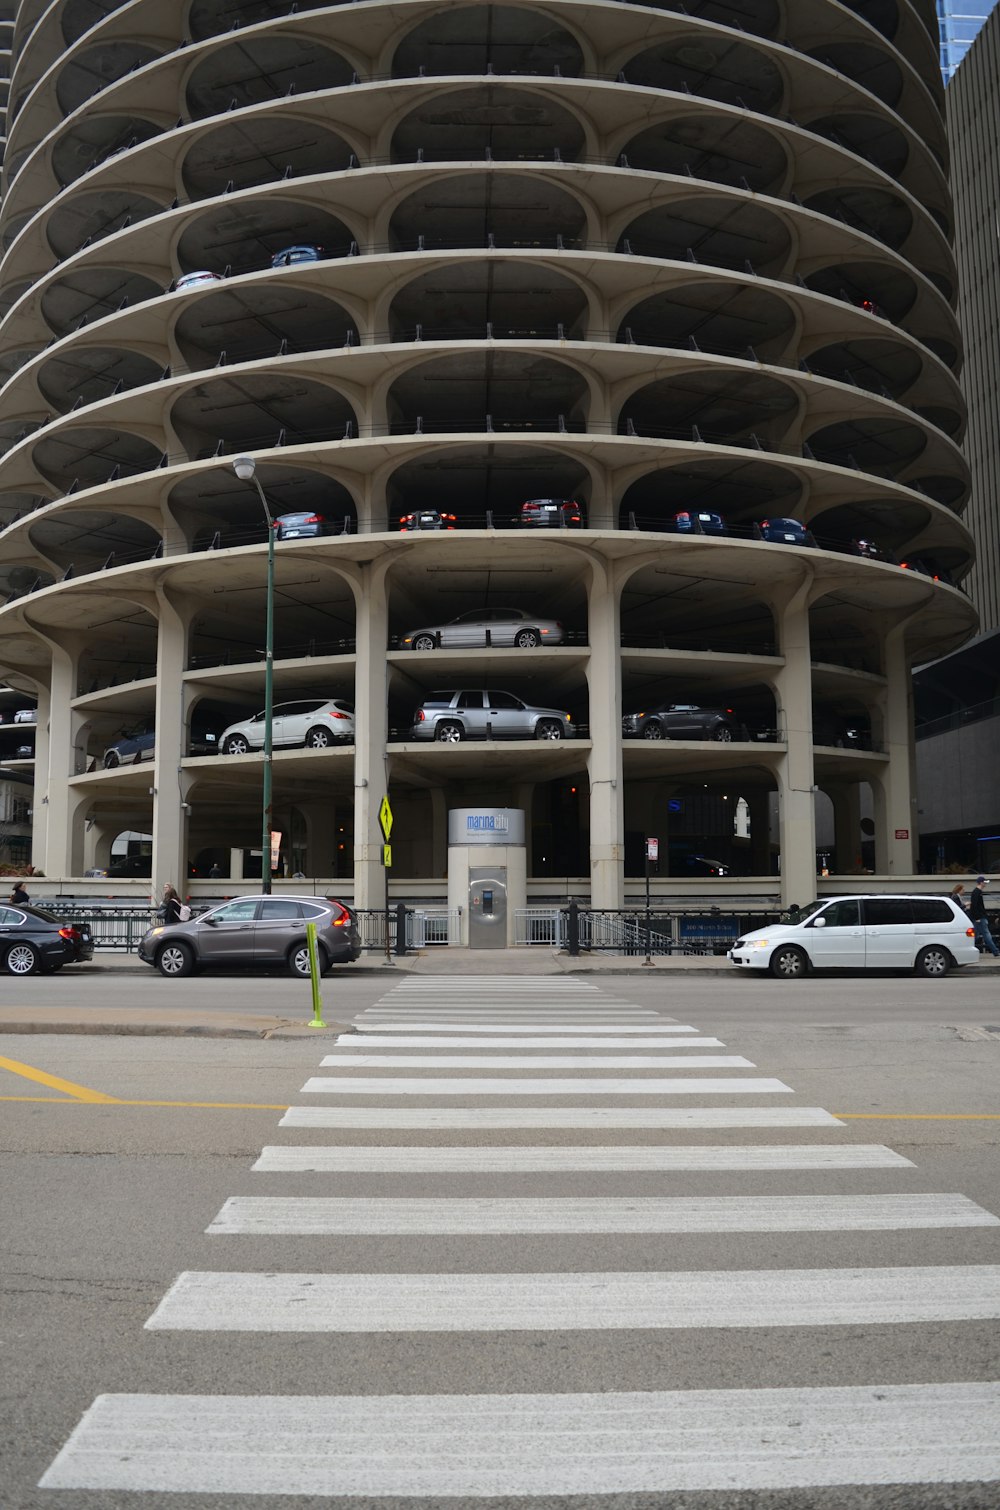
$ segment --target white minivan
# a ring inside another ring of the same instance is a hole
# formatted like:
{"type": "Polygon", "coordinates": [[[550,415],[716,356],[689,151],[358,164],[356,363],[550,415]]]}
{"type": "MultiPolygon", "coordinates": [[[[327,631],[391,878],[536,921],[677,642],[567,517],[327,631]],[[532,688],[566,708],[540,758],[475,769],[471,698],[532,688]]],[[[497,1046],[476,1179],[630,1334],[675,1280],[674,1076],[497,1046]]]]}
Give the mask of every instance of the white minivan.
{"type": "Polygon", "coordinates": [[[812,969],[909,968],[922,977],[940,978],[952,967],[974,963],[978,957],[970,918],[949,898],[924,895],[859,895],[820,900],[800,910],[795,922],[784,921],[746,933],[735,941],[728,958],[739,967],[766,970],[779,979],[798,980],[812,969]]]}

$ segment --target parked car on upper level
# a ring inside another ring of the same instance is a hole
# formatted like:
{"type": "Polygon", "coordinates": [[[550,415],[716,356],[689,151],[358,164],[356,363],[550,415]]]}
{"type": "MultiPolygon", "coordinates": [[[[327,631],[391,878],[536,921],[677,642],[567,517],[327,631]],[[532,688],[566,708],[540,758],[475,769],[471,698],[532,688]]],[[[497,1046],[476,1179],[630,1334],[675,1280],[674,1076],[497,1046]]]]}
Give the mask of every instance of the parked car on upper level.
{"type": "Polygon", "coordinates": [[[449,513],[442,513],[433,509],[425,509],[412,512],[401,517],[400,522],[400,532],[429,530],[430,531],[452,530],[456,529],[456,516],[449,513]]]}
{"type": "Polygon", "coordinates": [[[155,754],[155,731],[143,725],[123,731],[120,737],[104,751],[103,764],[106,770],[126,764],[134,764],[153,759],[155,754]]]}
{"type": "Polygon", "coordinates": [[[851,552],[855,555],[869,559],[880,560],[886,560],[885,553],[876,542],[865,538],[856,538],[851,541],[851,552]]]}
{"type": "Polygon", "coordinates": [[[863,718],[847,718],[831,715],[818,714],[814,716],[813,729],[813,744],[839,748],[870,750],[872,746],[870,724],[863,718]]]}
{"type": "Polygon", "coordinates": [[[720,536],[727,533],[726,527],[721,515],[710,511],[685,510],[674,515],[673,522],[675,530],[679,533],[703,534],[720,536]]]}
{"type": "Polygon", "coordinates": [[[351,963],[360,956],[361,946],[354,912],[345,904],[329,896],[246,896],[225,902],[185,922],[155,926],[147,932],[138,945],[138,957],[170,978],[181,978],[207,966],[282,966],[299,979],[310,975],[306,924],[315,922],[319,969],[324,973],[331,965],[351,963]]]}
{"type": "Polygon", "coordinates": [[[53,973],[67,964],[90,960],[93,955],[93,941],[89,924],[84,921],[69,922],[33,905],[25,904],[0,906],[0,966],[6,973],[18,976],[53,973]]]}
{"type": "Polygon", "coordinates": [[[341,532],[341,525],[323,515],[309,511],[283,514],[275,518],[276,540],[285,540],[301,538],[313,538],[337,534],[341,532]]]}
{"type": "MultiPolygon", "coordinates": [[[[337,699],[323,700],[315,698],[277,704],[272,709],[272,747],[304,746],[310,749],[323,749],[353,741],[355,732],[353,704],[337,699]]],[[[265,717],[263,710],[252,717],[232,724],[223,731],[219,744],[222,753],[228,755],[243,755],[263,748],[265,741],[265,717]]]]}
{"type": "Polygon", "coordinates": [[[37,721],[37,707],[31,707],[17,710],[14,714],[13,721],[16,724],[35,724],[37,721]]]}
{"type": "MultiPolygon", "coordinates": [[[[110,769],[124,765],[137,764],[155,758],[155,731],[143,723],[130,729],[123,730],[121,736],[105,750],[103,758],[104,769],[110,769]]],[[[218,747],[217,734],[199,723],[195,723],[191,730],[187,754],[194,756],[215,754],[218,747]]]]}
{"type": "Polygon", "coordinates": [[[466,689],[467,690],[431,692],[415,711],[409,739],[456,743],[466,739],[521,739],[558,740],[575,737],[576,729],[568,712],[549,708],[529,706],[511,693],[496,690],[466,689]]]}
{"type": "Polygon", "coordinates": [[[854,895],[814,902],[798,910],[795,921],[784,921],[748,932],[735,941],[728,958],[743,968],[766,970],[779,979],[799,980],[814,968],[884,968],[909,969],[922,976],[940,979],[951,967],[974,963],[978,957],[969,917],[950,898],[921,895],[854,895]]]}
{"type": "Polygon", "coordinates": [[[533,648],[544,644],[559,645],[564,637],[562,624],[517,609],[503,608],[485,608],[469,611],[442,625],[411,631],[401,638],[400,647],[421,651],[437,648],[458,648],[488,645],[502,647],[533,648]]]}
{"type": "Polygon", "coordinates": [[[225,281],[221,275],[207,270],[198,270],[179,276],[175,283],[175,291],[184,290],[219,281],[225,281]]]}
{"type": "Polygon", "coordinates": [[[622,734],[628,738],[639,737],[652,741],[669,739],[730,741],[749,738],[748,733],[731,708],[707,708],[696,705],[671,703],[654,705],[646,710],[623,715],[622,734]]]}
{"type": "Polygon", "coordinates": [[[538,498],[526,501],[521,506],[517,522],[524,527],[539,527],[554,528],[573,527],[578,528],[583,526],[583,515],[581,507],[576,501],[556,498],[538,498]]]}
{"type": "Polygon", "coordinates": [[[800,522],[792,518],[782,517],[761,519],[755,527],[762,539],[772,543],[791,544],[814,547],[816,543],[811,531],[800,522]]]}
{"type": "Polygon", "coordinates": [[[275,268],[285,267],[302,263],[316,262],[324,259],[326,254],[323,248],[314,244],[294,244],[280,250],[273,255],[271,261],[271,266],[275,268]]]}

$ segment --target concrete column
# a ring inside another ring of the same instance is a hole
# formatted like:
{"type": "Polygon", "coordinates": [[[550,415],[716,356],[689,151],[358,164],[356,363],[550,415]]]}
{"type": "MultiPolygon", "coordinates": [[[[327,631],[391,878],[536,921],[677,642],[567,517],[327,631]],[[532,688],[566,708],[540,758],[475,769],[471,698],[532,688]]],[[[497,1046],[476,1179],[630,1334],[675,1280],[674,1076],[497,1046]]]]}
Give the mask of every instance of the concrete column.
{"type": "Polygon", "coordinates": [[[884,641],[884,668],[886,680],[883,707],[883,735],[888,764],[870,776],[873,795],[875,830],[875,870],[880,875],[913,875],[916,862],[916,807],[913,789],[911,762],[913,731],[912,682],[905,638],[908,619],[889,628],[884,641]]]}
{"type": "Polygon", "coordinates": [[[64,877],[80,875],[83,869],[83,810],[91,798],[69,786],[69,778],[76,774],[74,741],[77,719],[71,705],[77,694],[78,645],[71,641],[64,643],[62,636],[31,626],[48,647],[50,654],[50,678],[46,719],[43,725],[43,698],[39,697],[39,709],[36,732],[35,785],[33,806],[37,828],[33,848],[33,863],[39,864],[47,877],[64,877]],[[45,816],[39,826],[38,819],[43,811],[45,816]],[[40,850],[40,862],[34,856],[40,850]]]}
{"type": "Polygon", "coordinates": [[[590,650],[588,666],[589,719],[592,745],[589,761],[590,799],[591,907],[602,909],[620,909],[624,904],[624,846],[623,779],[621,722],[622,710],[619,613],[619,588],[613,564],[591,557],[591,577],[588,590],[588,619],[590,650]]]}
{"type": "Polygon", "coordinates": [[[157,648],[157,683],[155,705],[155,756],[152,768],[152,880],[158,888],[169,880],[183,893],[187,874],[188,793],[191,782],[182,769],[182,761],[187,752],[186,686],[183,679],[187,666],[187,642],[191,608],[162,582],[157,588],[158,639],[157,648]]]}
{"type": "Polygon", "coordinates": [[[430,788],[429,792],[431,815],[431,874],[434,879],[445,878],[448,873],[447,797],[444,787],[430,788]]]}
{"type": "Polygon", "coordinates": [[[779,644],[785,663],[774,679],[779,729],[787,744],[787,751],[777,764],[782,903],[807,902],[815,892],[816,858],[809,605],[814,573],[810,566],[801,583],[775,604],[779,644]]]}
{"type": "Polygon", "coordinates": [[[37,689],[37,716],[35,738],[34,784],[32,803],[32,837],[31,860],[32,866],[39,871],[45,872],[48,829],[48,804],[42,804],[41,797],[47,794],[50,747],[49,729],[51,705],[50,691],[48,686],[39,685],[37,689]]]}
{"type": "Polygon", "coordinates": [[[354,814],[354,905],[361,909],[384,906],[385,878],[381,861],[382,837],[377,816],[382,798],[388,792],[389,762],[386,753],[388,676],[386,658],[388,627],[388,559],[361,565],[355,585],[357,602],[355,712],[356,728],[354,814]]]}
{"type": "Polygon", "coordinates": [[[832,784],[826,788],[834,809],[834,847],[833,868],[835,873],[843,875],[856,871],[861,863],[861,797],[859,783],[832,784]]]}
{"type": "Polygon", "coordinates": [[[770,792],[759,788],[753,788],[746,795],[749,810],[750,832],[750,846],[749,851],[751,873],[758,876],[770,876],[772,864],[770,834],[770,792]]]}
{"type": "Polygon", "coordinates": [[[111,847],[118,830],[117,825],[110,825],[106,822],[85,820],[83,840],[83,870],[94,868],[108,868],[111,860],[111,847]]]}
{"type": "Polygon", "coordinates": [[[240,848],[230,848],[229,880],[243,880],[244,856],[244,851],[241,846],[240,848]]]}
{"type": "Polygon", "coordinates": [[[305,822],[306,830],[306,874],[311,877],[333,877],[336,873],[337,839],[337,805],[334,797],[322,800],[297,803],[305,822]]]}

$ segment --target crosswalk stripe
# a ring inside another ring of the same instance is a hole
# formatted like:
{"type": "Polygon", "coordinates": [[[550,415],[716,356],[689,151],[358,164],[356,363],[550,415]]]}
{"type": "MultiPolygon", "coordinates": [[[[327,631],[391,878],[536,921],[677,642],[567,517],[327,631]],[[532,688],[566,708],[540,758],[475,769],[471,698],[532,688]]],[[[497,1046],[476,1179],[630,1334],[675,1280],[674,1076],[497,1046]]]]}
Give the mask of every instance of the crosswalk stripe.
{"type": "Polygon", "coordinates": [[[101,1395],[96,1399],[40,1483],[42,1488],[360,1497],[368,1504],[381,1497],[581,1495],[718,1490],[802,1489],[825,1486],[987,1482],[1000,1480],[1000,1383],[944,1384],[577,1394],[322,1396],[101,1395]]]}
{"type": "Polygon", "coordinates": [[[1000,1225],[1000,1219],[963,1195],[953,1193],[793,1196],[498,1198],[446,1198],[231,1197],[206,1230],[211,1235],[368,1235],[413,1234],[430,1235],[763,1232],[819,1231],[827,1233],[935,1228],[991,1227],[1000,1225]]]}
{"type": "Polygon", "coordinates": [[[357,1053],[342,1051],[323,1056],[321,1068],[394,1068],[399,1069],[432,1068],[479,1069],[574,1069],[582,1071],[606,1069],[753,1068],[754,1063],[741,1056],[714,1054],[670,1055],[606,1055],[602,1054],[546,1055],[462,1054],[357,1053]]]}
{"type": "Polygon", "coordinates": [[[833,1170],[914,1167],[910,1160],[883,1145],[803,1145],[582,1147],[548,1146],[443,1147],[329,1146],[265,1146],[252,1170],[267,1173],[319,1172],[324,1173],[492,1173],[670,1171],[716,1171],[833,1170]]]}
{"type": "Polygon", "coordinates": [[[702,1329],[899,1324],[1000,1318],[1000,1266],[737,1271],[541,1273],[300,1273],[186,1272],[179,1275],[145,1325],[150,1330],[281,1332],[420,1332],[702,1329]]]}
{"type": "Polygon", "coordinates": [[[474,1097],[482,1095],[521,1096],[584,1096],[607,1095],[623,1097],[652,1095],[719,1094],[792,1094],[792,1088],[773,1078],[740,1079],[736,1078],[654,1078],[630,1077],[596,1078],[582,1075],[576,1078],[546,1079],[481,1078],[454,1076],[448,1077],[353,1076],[345,1075],[311,1077],[302,1088],[303,1093],[379,1096],[422,1095],[449,1095],[474,1097]]]}
{"type": "Polygon", "coordinates": [[[772,1106],[733,1108],[724,1107],[624,1108],[600,1106],[566,1107],[367,1107],[293,1106],[286,1111],[278,1124],[283,1127],[433,1130],[584,1129],[597,1131],[635,1129],[669,1130],[821,1127],[841,1129],[846,1125],[823,1108],[772,1106]]]}
{"type": "Polygon", "coordinates": [[[725,1047],[722,1041],[714,1037],[646,1038],[598,1038],[587,1035],[584,1029],[585,1037],[482,1037],[458,1035],[443,1040],[440,1036],[416,1034],[359,1033],[343,1036],[338,1041],[338,1048],[352,1049],[378,1046],[382,1048],[401,1049],[419,1047],[445,1049],[468,1047],[483,1048],[586,1048],[593,1049],[628,1048],[725,1047]]]}
{"type": "Polygon", "coordinates": [[[655,1023],[634,1024],[578,1023],[534,1023],[527,1025],[518,1023],[492,1022],[443,1023],[438,1021],[413,1021],[408,1018],[401,1018],[394,1022],[363,1022],[364,1031],[369,1034],[390,1035],[404,1029],[409,1032],[451,1034],[457,1031],[478,1035],[572,1033],[586,1033],[594,1036],[655,1034],[670,1035],[693,1035],[701,1031],[692,1026],[659,1021],[655,1023]]]}

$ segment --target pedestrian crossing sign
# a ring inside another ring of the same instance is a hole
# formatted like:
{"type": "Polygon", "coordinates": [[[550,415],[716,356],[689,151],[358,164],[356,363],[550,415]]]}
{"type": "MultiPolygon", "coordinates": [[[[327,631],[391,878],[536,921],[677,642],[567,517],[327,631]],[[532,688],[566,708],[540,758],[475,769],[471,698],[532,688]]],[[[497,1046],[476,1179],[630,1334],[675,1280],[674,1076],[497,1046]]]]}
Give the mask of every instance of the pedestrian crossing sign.
{"type": "Polygon", "coordinates": [[[386,843],[382,846],[382,866],[387,869],[392,867],[392,848],[390,844],[386,843]]]}
{"type": "Polygon", "coordinates": [[[393,821],[393,816],[387,795],[383,795],[378,814],[380,827],[383,835],[384,840],[388,843],[390,838],[393,821]]]}

